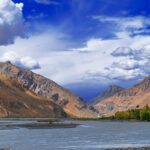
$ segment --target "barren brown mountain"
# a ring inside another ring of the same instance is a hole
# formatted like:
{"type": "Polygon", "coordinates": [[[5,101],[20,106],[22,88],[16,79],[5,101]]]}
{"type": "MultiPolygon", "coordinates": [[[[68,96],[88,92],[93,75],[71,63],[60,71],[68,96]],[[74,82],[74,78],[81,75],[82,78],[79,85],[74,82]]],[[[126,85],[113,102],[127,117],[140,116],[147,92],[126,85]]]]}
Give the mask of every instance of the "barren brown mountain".
{"type": "Polygon", "coordinates": [[[16,79],[9,77],[1,72],[0,75],[0,117],[51,117],[55,118],[56,117],[58,118],[67,116],[65,112],[58,106],[56,104],[41,97],[38,97],[31,92],[26,90],[18,83],[16,79]]]}
{"type": "Polygon", "coordinates": [[[117,93],[113,96],[107,98],[100,102],[95,105],[95,108],[99,111],[100,115],[109,116],[113,115],[115,112],[119,111],[123,111],[135,108],[142,108],[147,105],[149,105],[150,107],[150,76],[148,76],[142,81],[138,84],[137,84],[131,88],[124,90],[121,91],[117,93]]]}
{"type": "Polygon", "coordinates": [[[79,97],[75,95],[71,92],[52,81],[40,75],[34,73],[28,70],[20,69],[20,68],[13,65],[9,62],[3,63],[1,61],[0,66],[0,116],[4,116],[4,117],[8,116],[13,117],[11,116],[28,117],[65,117],[67,113],[69,116],[76,117],[93,117],[96,115],[92,111],[88,109],[85,102],[79,97]]]}

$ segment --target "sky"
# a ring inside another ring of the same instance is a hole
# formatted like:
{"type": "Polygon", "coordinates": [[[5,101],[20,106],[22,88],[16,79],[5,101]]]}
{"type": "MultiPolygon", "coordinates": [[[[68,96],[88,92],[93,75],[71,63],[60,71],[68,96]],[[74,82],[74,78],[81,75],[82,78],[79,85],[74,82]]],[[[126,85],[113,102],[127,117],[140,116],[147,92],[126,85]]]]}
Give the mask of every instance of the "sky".
{"type": "Polygon", "coordinates": [[[150,74],[150,9],[150,0],[120,0],[94,0],[0,0],[0,61],[10,61],[14,64],[25,69],[28,69],[45,76],[53,80],[59,84],[71,90],[88,101],[102,92],[108,85],[118,85],[127,88],[140,81],[146,76],[150,74]]]}

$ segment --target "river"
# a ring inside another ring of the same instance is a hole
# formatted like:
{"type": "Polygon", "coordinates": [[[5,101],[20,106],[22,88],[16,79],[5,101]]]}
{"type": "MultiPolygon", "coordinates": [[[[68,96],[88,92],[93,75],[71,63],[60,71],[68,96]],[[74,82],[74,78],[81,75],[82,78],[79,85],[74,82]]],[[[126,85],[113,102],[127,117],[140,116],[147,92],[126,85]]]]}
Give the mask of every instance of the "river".
{"type": "MultiPolygon", "coordinates": [[[[78,127],[74,128],[62,129],[64,128],[58,129],[28,129],[24,128],[12,129],[6,129],[0,130],[0,147],[10,147],[14,150],[99,150],[107,148],[126,147],[135,147],[150,146],[150,122],[122,122],[100,121],[80,121],[78,127]]],[[[13,121],[7,122],[2,122],[1,120],[0,124],[5,123],[17,123],[13,121]]]]}

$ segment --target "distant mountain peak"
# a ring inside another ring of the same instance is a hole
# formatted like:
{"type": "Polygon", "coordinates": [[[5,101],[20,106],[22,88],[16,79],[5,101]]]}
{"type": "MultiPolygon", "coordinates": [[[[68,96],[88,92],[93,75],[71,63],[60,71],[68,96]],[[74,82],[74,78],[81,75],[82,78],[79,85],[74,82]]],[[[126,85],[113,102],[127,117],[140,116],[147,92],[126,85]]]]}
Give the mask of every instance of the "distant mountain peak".
{"type": "Polygon", "coordinates": [[[117,85],[111,85],[103,92],[102,97],[106,97],[105,98],[113,95],[125,89],[117,85]]]}
{"type": "Polygon", "coordinates": [[[12,64],[11,61],[7,61],[4,63],[8,64],[12,64]]]}
{"type": "Polygon", "coordinates": [[[109,85],[111,86],[107,86],[109,87],[101,94],[95,98],[95,99],[91,102],[95,104],[98,103],[104,99],[105,99],[114,95],[117,93],[118,93],[123,90],[125,89],[117,85],[109,85]]]}

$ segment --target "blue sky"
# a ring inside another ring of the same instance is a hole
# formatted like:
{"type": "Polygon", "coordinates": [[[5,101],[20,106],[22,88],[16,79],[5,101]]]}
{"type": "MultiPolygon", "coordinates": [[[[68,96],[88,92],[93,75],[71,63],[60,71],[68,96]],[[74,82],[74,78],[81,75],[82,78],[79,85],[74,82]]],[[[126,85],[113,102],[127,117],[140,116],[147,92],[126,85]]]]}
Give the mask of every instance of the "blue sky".
{"type": "Polygon", "coordinates": [[[0,3],[0,61],[4,61],[9,60],[18,66],[32,70],[45,76],[70,89],[82,97],[88,100],[100,93],[108,86],[112,84],[116,84],[124,87],[128,87],[139,81],[150,74],[149,63],[150,65],[150,21],[149,17],[150,13],[150,4],[149,0],[69,0],[1,0],[0,3]]]}

